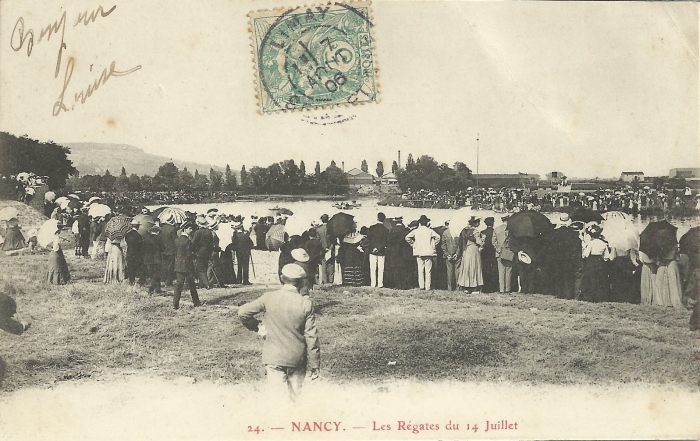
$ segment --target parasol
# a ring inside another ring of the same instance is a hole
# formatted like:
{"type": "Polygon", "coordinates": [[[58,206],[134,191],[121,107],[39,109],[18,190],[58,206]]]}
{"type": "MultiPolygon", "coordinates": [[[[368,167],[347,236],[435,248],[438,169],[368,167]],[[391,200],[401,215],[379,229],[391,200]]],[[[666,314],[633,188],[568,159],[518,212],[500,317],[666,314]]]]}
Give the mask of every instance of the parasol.
{"type": "Polygon", "coordinates": [[[44,197],[45,201],[52,202],[55,200],[56,196],[56,195],[54,191],[47,191],[44,195],[44,197]]]}
{"type": "Polygon", "coordinates": [[[88,210],[88,215],[94,218],[106,216],[107,214],[111,213],[111,208],[106,205],[98,203],[93,203],[95,204],[91,204],[88,210]]]}
{"type": "Polygon", "coordinates": [[[219,244],[220,248],[224,249],[232,242],[233,230],[231,223],[227,222],[223,222],[218,224],[215,230],[215,234],[216,234],[219,240],[219,244]]]}
{"type": "Polygon", "coordinates": [[[42,224],[37,233],[37,242],[40,246],[44,248],[48,248],[53,241],[56,233],[59,229],[58,221],[54,219],[49,219],[42,224]]]}
{"type": "Polygon", "coordinates": [[[507,221],[507,229],[513,237],[537,237],[540,235],[553,229],[554,225],[549,220],[546,216],[538,212],[532,211],[524,211],[513,214],[507,221]]]}
{"type": "Polygon", "coordinates": [[[571,221],[580,221],[585,223],[594,222],[600,222],[604,219],[599,212],[590,209],[584,208],[579,208],[574,210],[570,216],[571,221]]]}
{"type": "Polygon", "coordinates": [[[284,230],[289,236],[296,235],[300,235],[307,231],[311,228],[311,223],[318,217],[306,216],[302,215],[298,213],[298,214],[290,216],[285,223],[284,230]]]}
{"type": "Polygon", "coordinates": [[[139,223],[138,233],[142,236],[146,236],[150,232],[150,228],[156,224],[151,215],[143,214],[138,215],[134,216],[133,220],[139,223]]]}
{"type": "Polygon", "coordinates": [[[476,210],[472,210],[471,206],[467,206],[457,210],[452,216],[449,221],[449,229],[451,233],[454,237],[458,237],[464,228],[468,226],[468,223],[471,218],[476,216],[476,210]]]}
{"type": "Polygon", "coordinates": [[[73,193],[71,194],[70,194],[66,197],[78,200],[80,200],[80,198],[77,194],[73,193]]]}
{"type": "Polygon", "coordinates": [[[29,178],[30,174],[26,172],[22,172],[18,174],[17,174],[16,178],[18,179],[16,180],[24,181],[26,182],[29,178]]]}
{"type": "Polygon", "coordinates": [[[679,243],[679,248],[681,253],[686,254],[690,256],[700,256],[700,227],[693,227],[680,238],[679,243]]]}
{"type": "Polygon", "coordinates": [[[88,204],[91,204],[98,201],[101,201],[101,198],[96,196],[92,196],[94,197],[90,197],[88,201],[88,204]]]}
{"type": "Polygon", "coordinates": [[[620,219],[628,220],[632,221],[632,216],[623,212],[619,211],[610,211],[608,212],[602,213],[603,220],[620,219]]]}
{"type": "Polygon", "coordinates": [[[113,218],[109,220],[106,224],[104,228],[105,235],[108,239],[113,240],[117,240],[122,239],[125,235],[131,228],[130,222],[130,218],[121,215],[113,218]]]}
{"type": "Polygon", "coordinates": [[[334,215],[330,218],[327,224],[327,232],[330,237],[336,237],[343,236],[347,234],[353,230],[354,226],[354,216],[350,215],[351,214],[341,212],[334,215]]]}
{"type": "Polygon", "coordinates": [[[640,235],[639,250],[652,259],[664,257],[678,245],[676,238],[676,234],[677,228],[665,220],[656,222],[650,222],[640,235]]]}
{"type": "Polygon", "coordinates": [[[170,207],[165,207],[157,216],[158,220],[164,223],[167,223],[173,225],[179,225],[187,221],[187,217],[186,213],[182,210],[178,208],[170,207]]]}
{"type": "Polygon", "coordinates": [[[612,217],[603,221],[602,226],[602,233],[609,246],[615,255],[625,255],[631,250],[639,250],[639,233],[635,225],[631,220],[618,217],[612,217]]]}
{"type": "Polygon", "coordinates": [[[3,220],[8,221],[11,219],[19,216],[19,212],[17,208],[12,206],[8,206],[0,210],[0,220],[3,220]]]}

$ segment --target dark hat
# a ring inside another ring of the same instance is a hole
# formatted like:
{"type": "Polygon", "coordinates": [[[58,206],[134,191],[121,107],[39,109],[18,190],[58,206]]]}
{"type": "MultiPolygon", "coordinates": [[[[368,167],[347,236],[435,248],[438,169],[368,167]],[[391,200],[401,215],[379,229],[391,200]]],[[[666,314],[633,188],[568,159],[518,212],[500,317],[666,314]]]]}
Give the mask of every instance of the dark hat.
{"type": "Polygon", "coordinates": [[[386,215],[382,212],[379,212],[377,215],[377,217],[378,221],[382,222],[386,219],[386,215]]]}
{"type": "Polygon", "coordinates": [[[328,223],[329,218],[330,217],[326,214],[322,214],[320,218],[322,222],[326,223],[327,221],[328,223]]]}
{"type": "Polygon", "coordinates": [[[480,223],[480,219],[475,216],[472,216],[469,220],[468,222],[469,226],[478,226],[480,223]]]}
{"type": "Polygon", "coordinates": [[[484,219],[484,223],[488,226],[493,226],[494,224],[494,217],[487,217],[484,219]]]}
{"type": "Polygon", "coordinates": [[[584,229],[585,225],[583,222],[579,221],[575,221],[571,223],[570,228],[571,228],[576,231],[580,231],[584,229]]]}
{"type": "Polygon", "coordinates": [[[408,226],[410,228],[415,228],[419,225],[418,221],[417,221],[413,220],[415,221],[410,222],[408,226]]]}
{"type": "Polygon", "coordinates": [[[179,227],[180,231],[182,231],[186,229],[194,227],[191,221],[186,221],[179,227]]]}
{"type": "Polygon", "coordinates": [[[417,222],[422,225],[427,225],[430,221],[430,220],[425,214],[421,215],[417,222]]]}
{"type": "Polygon", "coordinates": [[[219,210],[216,208],[209,208],[211,209],[207,210],[207,214],[214,212],[218,212],[219,210]]]}

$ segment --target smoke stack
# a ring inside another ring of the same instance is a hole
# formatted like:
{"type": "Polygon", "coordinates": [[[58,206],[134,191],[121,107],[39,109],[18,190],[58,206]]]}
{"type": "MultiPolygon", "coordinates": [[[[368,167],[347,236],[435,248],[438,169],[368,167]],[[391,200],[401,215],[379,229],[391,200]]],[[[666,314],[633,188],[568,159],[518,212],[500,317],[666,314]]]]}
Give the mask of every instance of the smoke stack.
{"type": "Polygon", "coordinates": [[[342,171],[345,172],[344,161],[341,162],[342,166],[342,171]]]}
{"type": "Polygon", "coordinates": [[[401,163],[401,153],[399,149],[398,152],[398,167],[400,170],[402,166],[401,163]]]}

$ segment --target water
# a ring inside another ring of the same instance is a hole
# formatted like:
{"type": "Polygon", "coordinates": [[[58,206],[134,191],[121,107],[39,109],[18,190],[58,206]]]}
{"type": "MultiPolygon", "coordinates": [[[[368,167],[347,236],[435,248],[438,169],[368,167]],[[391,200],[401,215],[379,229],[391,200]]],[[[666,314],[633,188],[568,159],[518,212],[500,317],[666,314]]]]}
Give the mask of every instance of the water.
{"type": "MultiPolygon", "coordinates": [[[[443,225],[445,221],[452,219],[457,210],[383,206],[378,205],[378,200],[369,199],[357,200],[363,206],[349,210],[339,210],[333,207],[333,201],[308,201],[286,202],[279,201],[257,202],[242,202],[211,204],[197,204],[173,205],[179,208],[204,214],[209,208],[217,208],[220,213],[245,216],[244,225],[249,229],[252,216],[275,216],[275,212],[268,209],[276,206],[290,209],[300,224],[310,225],[311,221],[318,221],[322,214],[332,215],[341,211],[353,215],[359,226],[375,224],[377,213],[382,212],[388,217],[402,216],[405,224],[417,219],[424,213],[431,221],[431,226],[443,225]]],[[[691,228],[700,225],[700,216],[667,218],[669,222],[678,228],[678,239],[691,228]]],[[[638,215],[633,221],[641,232],[649,222],[663,219],[663,217],[651,217],[638,215]]],[[[494,213],[486,210],[475,210],[475,214],[480,217],[486,217],[494,213]]],[[[559,213],[543,213],[555,223],[559,217],[559,213]]]]}

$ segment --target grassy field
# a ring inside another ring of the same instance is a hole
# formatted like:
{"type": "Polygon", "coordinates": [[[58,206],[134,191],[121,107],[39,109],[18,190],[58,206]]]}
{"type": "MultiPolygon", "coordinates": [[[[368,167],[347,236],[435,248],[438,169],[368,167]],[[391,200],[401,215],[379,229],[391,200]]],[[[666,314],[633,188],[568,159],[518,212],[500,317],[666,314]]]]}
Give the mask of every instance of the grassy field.
{"type": "MultiPolygon", "coordinates": [[[[341,384],[357,380],[376,382],[395,379],[449,380],[562,384],[668,383],[697,391],[700,374],[700,361],[694,360],[687,311],[661,307],[620,304],[595,304],[562,300],[542,295],[467,294],[456,292],[333,287],[312,292],[322,344],[322,375],[329,381],[341,384]]],[[[1,389],[11,391],[33,386],[47,387],[57,382],[79,379],[100,379],[116,373],[133,372],[170,378],[182,376],[227,383],[249,382],[263,377],[260,355],[262,340],[239,323],[236,308],[277,285],[260,283],[253,286],[199,291],[206,306],[195,309],[186,293],[180,311],[171,309],[171,291],[161,295],[150,295],[143,288],[101,284],[104,261],[76,259],[66,252],[74,282],[65,286],[51,286],[42,282],[48,254],[0,256],[0,289],[16,299],[20,316],[32,318],[33,325],[23,336],[0,335],[0,353],[8,363],[8,375],[1,389]]],[[[277,253],[255,252],[254,257],[258,273],[267,272],[274,275],[277,253]]]]}

